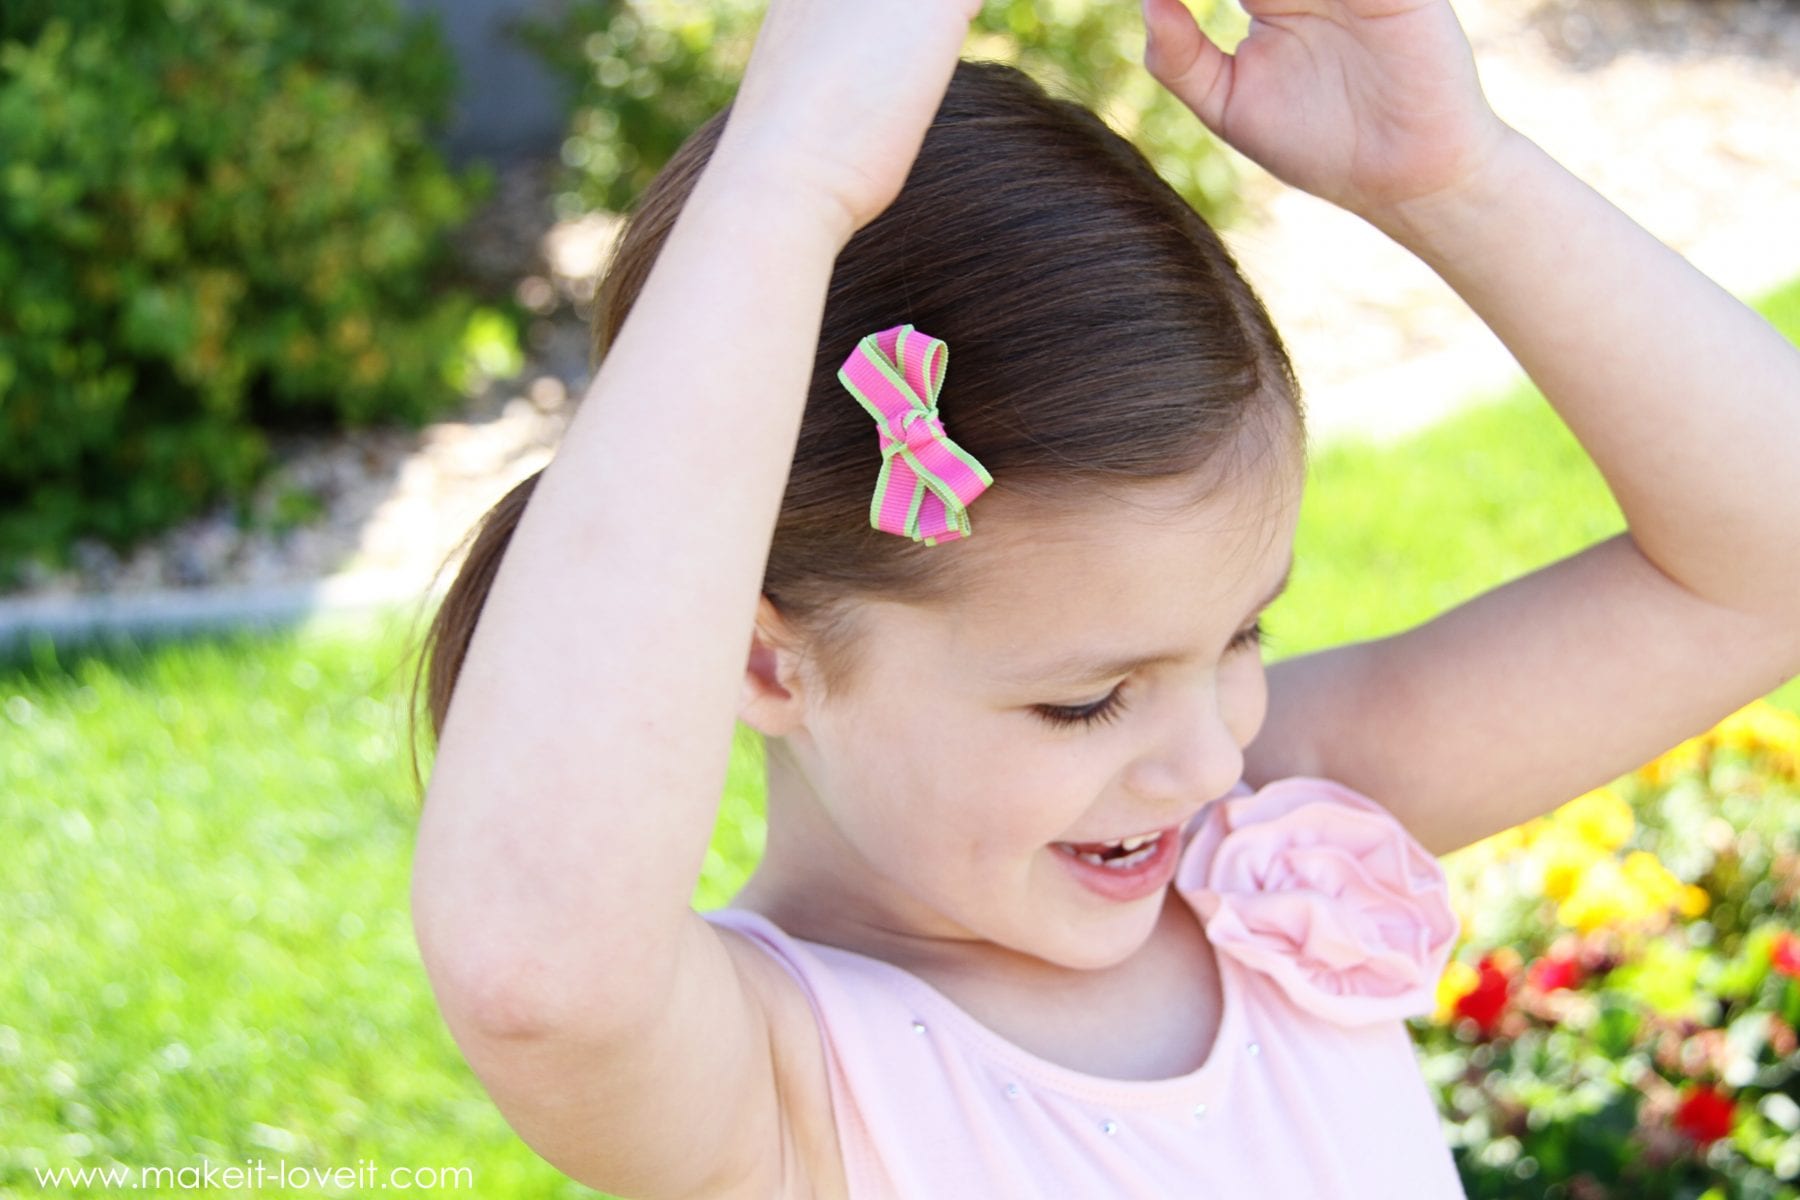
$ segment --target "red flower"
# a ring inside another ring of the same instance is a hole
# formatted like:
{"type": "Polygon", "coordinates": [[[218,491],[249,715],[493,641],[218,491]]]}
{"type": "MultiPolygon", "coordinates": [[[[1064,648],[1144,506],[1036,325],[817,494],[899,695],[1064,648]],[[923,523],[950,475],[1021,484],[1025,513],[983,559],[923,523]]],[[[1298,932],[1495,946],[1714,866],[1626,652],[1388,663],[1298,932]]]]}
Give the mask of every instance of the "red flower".
{"type": "Polygon", "coordinates": [[[1456,1015],[1473,1019],[1483,1036],[1491,1035],[1498,1025],[1507,1003],[1511,979],[1494,963],[1494,955],[1490,953],[1482,957],[1477,965],[1479,978],[1475,988],[1460,998],[1455,1005],[1456,1015]]]}
{"type": "Polygon", "coordinates": [[[1772,953],[1771,963],[1772,969],[1800,980],[1800,938],[1786,930],[1778,934],[1772,953]]]}
{"type": "Polygon", "coordinates": [[[1702,1145],[1728,1136],[1731,1132],[1734,1110],[1733,1101],[1719,1092],[1710,1084],[1700,1084],[1684,1089],[1683,1096],[1671,1120],[1674,1126],[1702,1145]]]}
{"type": "Polygon", "coordinates": [[[1573,957],[1559,957],[1547,955],[1533,962],[1527,972],[1527,981],[1541,992],[1547,992],[1558,989],[1573,989],[1582,982],[1583,974],[1579,961],[1573,957]]]}

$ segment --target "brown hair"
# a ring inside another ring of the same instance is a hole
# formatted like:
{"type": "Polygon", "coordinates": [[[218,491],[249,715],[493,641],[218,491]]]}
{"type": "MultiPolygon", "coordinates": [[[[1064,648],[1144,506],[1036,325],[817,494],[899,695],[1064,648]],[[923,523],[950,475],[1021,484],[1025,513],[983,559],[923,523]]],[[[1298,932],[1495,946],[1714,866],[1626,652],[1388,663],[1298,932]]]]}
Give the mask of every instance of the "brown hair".
{"type": "MultiPolygon", "coordinates": [[[[835,378],[846,356],[867,334],[906,322],[951,348],[942,400],[948,433],[995,476],[995,485],[1038,503],[1071,506],[1111,486],[1239,467],[1244,431],[1288,426],[1288,443],[1304,454],[1304,413],[1290,360],[1264,308],[1214,231],[1156,172],[1139,151],[1080,103],[1052,96],[1029,76],[1005,63],[961,61],[904,187],[893,204],[851,239],[836,260],[793,464],[767,559],[762,592],[805,642],[826,693],[844,689],[852,677],[856,598],[930,605],[955,587],[955,541],[934,548],[870,528],[868,507],[881,460],[874,422],[835,378]]],[[[614,248],[597,295],[593,326],[596,362],[613,341],[724,126],[729,106],[696,130],[640,196],[614,248]]],[[[427,633],[419,671],[429,670],[428,706],[434,738],[440,734],[460,666],[498,566],[539,476],[514,486],[472,529],[473,545],[427,633]]]]}

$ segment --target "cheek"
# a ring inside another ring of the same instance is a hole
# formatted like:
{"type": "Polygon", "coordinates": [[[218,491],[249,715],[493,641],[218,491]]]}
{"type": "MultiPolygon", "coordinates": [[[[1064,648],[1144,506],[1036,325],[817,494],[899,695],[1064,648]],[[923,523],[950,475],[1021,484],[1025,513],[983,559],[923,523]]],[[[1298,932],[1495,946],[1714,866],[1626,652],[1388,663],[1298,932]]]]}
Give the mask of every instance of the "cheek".
{"type": "Polygon", "coordinates": [[[1269,694],[1265,668],[1258,662],[1248,661],[1244,670],[1234,676],[1228,687],[1226,699],[1228,706],[1226,714],[1227,724],[1241,745],[1247,745],[1260,729],[1267,715],[1269,694]]]}
{"type": "Polygon", "coordinates": [[[978,805],[985,821],[976,838],[977,849],[995,856],[1018,856],[1066,835],[1094,811],[1097,802],[1108,794],[1126,762],[1116,740],[1107,733],[1117,727],[1101,725],[1096,733],[1077,728],[1058,733],[1026,714],[1010,713],[993,718],[993,737],[967,760],[965,769],[972,803],[978,805]]]}
{"type": "Polygon", "coordinates": [[[828,801],[841,832],[870,862],[881,862],[899,876],[916,880],[963,878],[973,869],[1021,854],[1058,837],[1082,820],[1119,766],[1090,739],[1075,731],[1063,738],[1046,735],[1027,713],[982,708],[972,703],[953,712],[942,709],[839,713],[820,732],[822,749],[827,738],[833,760],[820,784],[838,802],[828,801]]]}
{"type": "Polygon", "coordinates": [[[882,852],[882,845],[931,854],[928,863],[913,862],[906,870],[915,877],[960,878],[1055,838],[1087,811],[1098,788],[1082,776],[1082,764],[1066,753],[1053,752],[1012,714],[973,714],[934,731],[914,731],[920,751],[881,769],[881,777],[866,780],[885,797],[881,827],[869,829],[871,852],[882,852]]]}
{"type": "Polygon", "coordinates": [[[841,763],[831,784],[841,801],[833,805],[841,829],[872,860],[903,863],[909,875],[930,869],[920,864],[937,861],[969,833],[969,823],[986,780],[973,774],[951,738],[939,736],[932,729],[889,722],[877,741],[864,741],[841,763]]]}

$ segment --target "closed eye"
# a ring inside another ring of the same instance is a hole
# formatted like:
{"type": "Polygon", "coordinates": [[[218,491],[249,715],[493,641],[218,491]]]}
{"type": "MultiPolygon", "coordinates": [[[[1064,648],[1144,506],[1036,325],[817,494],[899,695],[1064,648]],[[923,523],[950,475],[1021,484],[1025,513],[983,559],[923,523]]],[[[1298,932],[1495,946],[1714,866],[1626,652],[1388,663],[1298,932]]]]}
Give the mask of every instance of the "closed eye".
{"type": "MultiPolygon", "coordinates": [[[[1091,705],[1073,707],[1067,706],[1033,705],[1031,711],[1046,723],[1059,728],[1075,725],[1093,726],[1116,719],[1125,708],[1121,683],[1103,699],[1091,705]]],[[[1261,620],[1236,635],[1228,648],[1230,652],[1267,645],[1270,640],[1261,620]]]]}

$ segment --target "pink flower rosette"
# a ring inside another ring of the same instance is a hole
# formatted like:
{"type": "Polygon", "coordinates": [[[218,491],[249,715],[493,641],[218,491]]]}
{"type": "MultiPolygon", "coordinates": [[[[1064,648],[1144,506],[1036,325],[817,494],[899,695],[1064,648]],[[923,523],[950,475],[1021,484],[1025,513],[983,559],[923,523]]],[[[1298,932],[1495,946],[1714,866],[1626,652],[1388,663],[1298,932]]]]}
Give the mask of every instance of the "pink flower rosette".
{"type": "Polygon", "coordinates": [[[1177,869],[1174,886],[1194,905],[1214,949],[1271,978],[1299,1008],[1342,1025],[1357,1025],[1430,1013],[1435,1005],[1435,989],[1459,932],[1442,866],[1385,808],[1359,792],[1325,778],[1297,776],[1272,781],[1254,792],[1244,784],[1204,809],[1177,869]]]}

